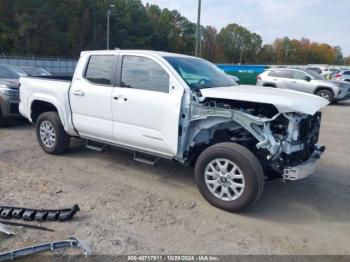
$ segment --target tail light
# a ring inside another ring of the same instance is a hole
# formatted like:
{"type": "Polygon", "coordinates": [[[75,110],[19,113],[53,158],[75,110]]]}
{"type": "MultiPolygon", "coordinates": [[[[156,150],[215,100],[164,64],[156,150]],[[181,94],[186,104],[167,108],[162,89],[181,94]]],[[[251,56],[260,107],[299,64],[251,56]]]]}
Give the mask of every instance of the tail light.
{"type": "Polygon", "coordinates": [[[262,79],[260,75],[258,75],[257,77],[256,75],[256,80],[261,80],[262,79]]]}
{"type": "Polygon", "coordinates": [[[335,77],[337,78],[341,77],[341,74],[336,74],[335,77]]]}

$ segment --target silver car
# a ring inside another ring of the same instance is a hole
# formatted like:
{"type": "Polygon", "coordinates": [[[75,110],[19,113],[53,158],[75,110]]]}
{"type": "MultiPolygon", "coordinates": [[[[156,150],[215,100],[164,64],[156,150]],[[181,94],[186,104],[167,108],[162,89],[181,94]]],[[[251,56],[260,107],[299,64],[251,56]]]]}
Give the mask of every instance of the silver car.
{"type": "Polygon", "coordinates": [[[334,79],[340,81],[345,81],[350,82],[350,70],[341,70],[341,71],[334,75],[334,79]]]}
{"type": "Polygon", "coordinates": [[[346,82],[342,81],[337,81],[327,80],[320,75],[310,70],[302,69],[280,68],[276,68],[272,69],[268,69],[257,77],[257,85],[262,86],[277,88],[287,89],[291,89],[297,91],[304,92],[317,95],[322,97],[332,102],[350,99],[350,84],[346,82]]]}

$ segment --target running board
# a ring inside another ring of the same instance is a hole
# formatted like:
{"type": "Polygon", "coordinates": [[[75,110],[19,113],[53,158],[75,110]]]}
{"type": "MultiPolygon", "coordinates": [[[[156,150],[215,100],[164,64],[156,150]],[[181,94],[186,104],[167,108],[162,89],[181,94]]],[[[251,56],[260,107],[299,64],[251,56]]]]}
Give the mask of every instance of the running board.
{"type": "Polygon", "coordinates": [[[92,141],[86,140],[86,142],[85,147],[91,150],[98,151],[96,152],[101,152],[105,149],[106,145],[104,144],[92,141]]]}
{"type": "Polygon", "coordinates": [[[154,157],[143,153],[135,152],[134,153],[133,157],[135,161],[150,165],[154,166],[159,160],[161,158],[157,157],[154,157]]]}

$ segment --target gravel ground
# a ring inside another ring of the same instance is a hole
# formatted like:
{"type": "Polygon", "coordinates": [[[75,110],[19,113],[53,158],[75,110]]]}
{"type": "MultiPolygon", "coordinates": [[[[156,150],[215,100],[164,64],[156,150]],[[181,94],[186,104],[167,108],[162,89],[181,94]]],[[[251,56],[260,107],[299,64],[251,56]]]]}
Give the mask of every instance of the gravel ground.
{"type": "Polygon", "coordinates": [[[209,205],[197,191],[191,169],[180,167],[170,162],[162,161],[154,167],[132,161],[132,154],[109,148],[101,153],[88,150],[77,140],[73,141],[71,148],[64,156],[50,156],[41,150],[36,141],[33,127],[21,121],[0,130],[0,180],[1,204],[23,206],[37,208],[56,208],[69,207],[77,203],[81,206],[81,210],[72,221],[64,223],[42,223],[41,225],[56,229],[54,233],[20,229],[16,229],[16,236],[9,238],[0,237],[0,250],[4,250],[68,237],[74,235],[88,242],[96,254],[114,255],[127,254],[305,254],[350,254],[350,154],[350,102],[344,102],[327,107],[324,111],[321,136],[321,142],[327,146],[327,150],[322,158],[315,175],[300,181],[284,183],[280,181],[267,182],[262,198],[254,208],[243,214],[234,214],[220,210],[209,205]]]}

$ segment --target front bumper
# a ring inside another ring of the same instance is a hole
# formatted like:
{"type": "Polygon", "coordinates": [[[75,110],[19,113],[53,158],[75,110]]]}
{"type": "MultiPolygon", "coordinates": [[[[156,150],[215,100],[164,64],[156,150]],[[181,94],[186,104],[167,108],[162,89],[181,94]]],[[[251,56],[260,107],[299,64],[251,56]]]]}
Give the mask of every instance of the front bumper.
{"type": "Polygon", "coordinates": [[[315,172],[317,165],[318,161],[325,150],[325,147],[323,147],[318,145],[310,158],[310,159],[303,163],[297,166],[289,167],[284,169],[282,175],[284,180],[290,180],[292,181],[302,179],[307,177],[311,175],[315,172]]]}
{"type": "Polygon", "coordinates": [[[20,102],[18,97],[13,97],[2,95],[0,95],[0,104],[2,116],[6,118],[18,117],[20,116],[19,109],[19,102],[20,102]]]}

